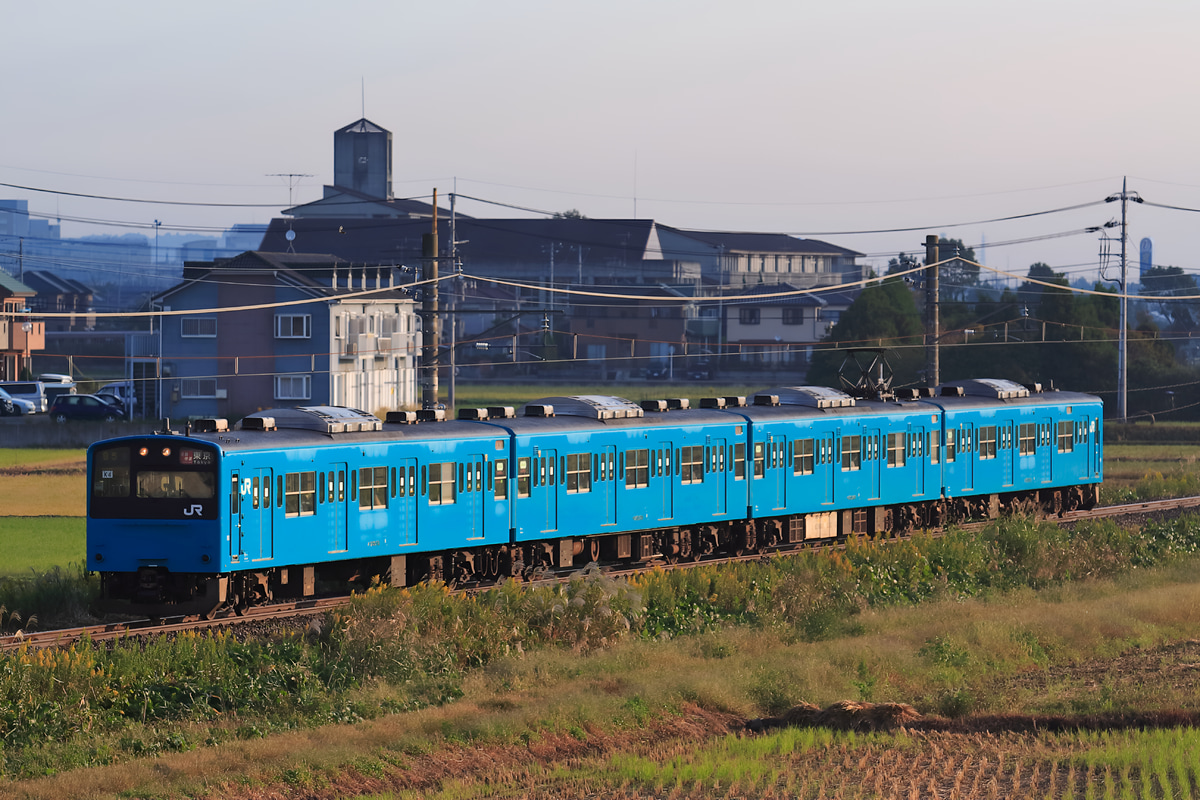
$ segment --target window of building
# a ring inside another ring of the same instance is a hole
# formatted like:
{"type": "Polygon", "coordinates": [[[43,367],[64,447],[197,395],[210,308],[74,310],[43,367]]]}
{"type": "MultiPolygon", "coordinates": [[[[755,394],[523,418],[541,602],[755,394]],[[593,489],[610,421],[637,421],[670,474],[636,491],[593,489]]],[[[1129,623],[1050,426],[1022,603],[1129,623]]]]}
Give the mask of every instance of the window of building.
{"type": "Polygon", "coordinates": [[[430,505],[454,504],[456,496],[456,465],[452,462],[429,464],[428,493],[430,505]]]}
{"type": "Polygon", "coordinates": [[[180,321],[181,331],[180,335],[184,338],[215,338],[217,334],[216,327],[217,321],[215,317],[181,317],[180,321]]]}
{"type": "Polygon", "coordinates": [[[704,446],[683,446],[680,451],[681,483],[686,484],[702,483],[704,479],[704,446]]]}
{"type": "Polygon", "coordinates": [[[304,400],[311,399],[311,375],[286,375],[274,377],[274,398],[280,400],[288,400],[297,399],[304,400]]]}
{"type": "Polygon", "coordinates": [[[639,449],[626,451],[625,468],[625,484],[627,488],[640,488],[648,486],[649,470],[649,449],[639,449]]]}
{"type": "Polygon", "coordinates": [[[1058,424],[1058,452],[1062,453],[1073,452],[1074,442],[1074,427],[1071,421],[1060,421],[1058,424]]]}
{"type": "Polygon", "coordinates": [[[196,398],[215,398],[217,395],[217,383],[215,379],[211,378],[184,378],[180,380],[180,397],[185,399],[196,398]]]}
{"type": "Polygon", "coordinates": [[[579,454],[567,454],[566,459],[566,480],[568,493],[585,493],[591,491],[591,458],[589,453],[581,453],[579,454]]]}
{"type": "Polygon", "coordinates": [[[905,466],[906,462],[905,441],[905,434],[902,432],[893,432],[888,434],[888,439],[887,462],[888,467],[900,467],[905,466]]]}
{"type": "Polygon", "coordinates": [[[761,318],[760,309],[756,307],[750,307],[739,309],[739,320],[742,325],[759,325],[761,318]]]}
{"type": "Polygon", "coordinates": [[[285,339],[290,338],[311,338],[311,315],[306,314],[300,315],[275,314],[275,338],[285,339]]]}
{"type": "Polygon", "coordinates": [[[861,469],[861,441],[862,437],[858,435],[842,437],[842,452],[841,467],[843,471],[856,471],[861,469]]]}
{"type": "Polygon", "coordinates": [[[782,324],[787,325],[798,325],[803,323],[803,313],[804,309],[801,307],[786,307],[782,309],[782,324]]]}
{"type": "Polygon", "coordinates": [[[316,498],[317,474],[313,472],[287,473],[285,479],[285,516],[302,516],[315,514],[316,498]]]}
{"type": "Polygon", "coordinates": [[[388,483],[386,467],[368,467],[359,469],[358,489],[360,510],[367,510],[383,508],[387,508],[388,483]]]}
{"type": "Polygon", "coordinates": [[[806,475],[813,474],[814,470],[814,440],[810,438],[808,439],[798,439],[793,441],[793,470],[795,475],[806,475]]]}
{"type": "Polygon", "coordinates": [[[1019,427],[1018,443],[1020,455],[1030,455],[1034,454],[1036,447],[1037,425],[1033,423],[1022,423],[1019,427]]]}
{"type": "Polygon", "coordinates": [[[979,430],[979,458],[982,460],[995,459],[997,452],[997,430],[996,426],[981,426],[979,430]]]}

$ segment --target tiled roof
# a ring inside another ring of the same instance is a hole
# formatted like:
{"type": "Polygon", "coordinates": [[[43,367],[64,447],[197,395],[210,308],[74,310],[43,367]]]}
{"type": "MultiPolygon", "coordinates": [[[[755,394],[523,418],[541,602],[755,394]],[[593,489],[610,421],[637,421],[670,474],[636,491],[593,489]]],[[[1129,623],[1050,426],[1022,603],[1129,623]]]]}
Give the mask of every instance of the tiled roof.
{"type": "Polygon", "coordinates": [[[781,233],[728,232],[714,231],[700,231],[671,228],[678,234],[701,241],[714,247],[721,247],[726,252],[819,254],[841,255],[847,257],[861,257],[862,253],[815,239],[805,239],[781,233]]]}
{"type": "Polygon", "coordinates": [[[36,294],[35,290],[25,284],[2,269],[0,269],[0,287],[7,295],[17,295],[26,294],[31,295],[36,294]]]}

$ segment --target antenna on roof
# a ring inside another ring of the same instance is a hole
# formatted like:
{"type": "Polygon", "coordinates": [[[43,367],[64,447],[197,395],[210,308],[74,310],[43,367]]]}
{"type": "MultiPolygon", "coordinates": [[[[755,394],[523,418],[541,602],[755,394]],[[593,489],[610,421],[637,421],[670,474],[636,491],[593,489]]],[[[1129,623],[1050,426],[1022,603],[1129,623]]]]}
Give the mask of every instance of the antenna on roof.
{"type": "Polygon", "coordinates": [[[362,118],[365,119],[365,75],[360,77],[361,83],[361,92],[362,114],[362,118]]]}

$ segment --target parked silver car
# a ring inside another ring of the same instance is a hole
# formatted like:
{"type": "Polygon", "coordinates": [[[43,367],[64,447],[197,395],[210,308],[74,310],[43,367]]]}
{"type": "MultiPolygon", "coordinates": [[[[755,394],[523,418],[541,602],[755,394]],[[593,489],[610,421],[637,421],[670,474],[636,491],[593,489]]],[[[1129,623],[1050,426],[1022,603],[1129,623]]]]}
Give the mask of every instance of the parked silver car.
{"type": "Polygon", "coordinates": [[[35,413],[34,404],[26,399],[15,397],[11,395],[0,386],[0,415],[9,415],[18,416],[27,415],[35,413]]]}
{"type": "Polygon", "coordinates": [[[43,383],[39,381],[3,381],[0,385],[10,396],[27,401],[32,404],[34,409],[33,413],[45,413],[48,408],[48,404],[43,383]]]}

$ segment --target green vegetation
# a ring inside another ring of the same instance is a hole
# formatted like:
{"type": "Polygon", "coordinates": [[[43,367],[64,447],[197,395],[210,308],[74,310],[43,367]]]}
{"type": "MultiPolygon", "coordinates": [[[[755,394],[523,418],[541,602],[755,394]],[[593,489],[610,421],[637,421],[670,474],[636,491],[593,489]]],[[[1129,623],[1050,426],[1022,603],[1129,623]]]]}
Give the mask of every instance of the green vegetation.
{"type": "Polygon", "coordinates": [[[1200,603],[1193,562],[1179,561],[1200,547],[1200,518],[1192,517],[1132,532],[1104,522],[1067,529],[1016,519],[989,526],[985,531],[895,543],[853,542],[843,553],[809,553],[762,562],[652,573],[626,583],[589,572],[562,586],[529,588],[512,583],[472,596],[451,595],[441,584],[396,591],[375,587],[304,633],[244,642],[223,634],[189,635],[99,648],[85,642],[61,651],[26,650],[0,657],[0,774],[16,778],[326,725],[381,718],[402,711],[481,704],[495,714],[462,713],[434,730],[441,739],[465,743],[515,740],[547,731],[585,734],[590,725],[640,728],[685,705],[750,716],[779,711],[803,699],[824,704],[843,698],[909,700],[924,711],[956,716],[972,711],[1029,710],[1079,713],[1152,707],[1195,707],[1195,693],[1174,686],[1114,685],[1097,694],[1089,681],[1061,677],[1052,693],[1008,682],[1031,671],[1195,635],[1190,609],[1200,603]],[[1119,574],[1136,568],[1140,579],[1109,588],[1071,579],[1119,574]],[[524,701],[557,685],[564,687],[543,712],[529,712],[524,701]],[[1185,562],[1178,572],[1150,576],[1145,567],[1185,562]]]}
{"type": "Polygon", "coordinates": [[[0,469],[16,467],[30,468],[35,467],[60,466],[77,466],[82,467],[86,459],[86,449],[38,449],[0,448],[0,469]]]}
{"type": "Polygon", "coordinates": [[[26,576],[73,564],[81,564],[85,558],[86,531],[84,518],[45,517],[12,517],[3,519],[4,546],[0,548],[0,579],[16,576],[26,576]]]}

